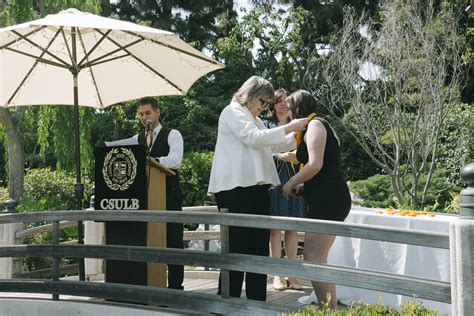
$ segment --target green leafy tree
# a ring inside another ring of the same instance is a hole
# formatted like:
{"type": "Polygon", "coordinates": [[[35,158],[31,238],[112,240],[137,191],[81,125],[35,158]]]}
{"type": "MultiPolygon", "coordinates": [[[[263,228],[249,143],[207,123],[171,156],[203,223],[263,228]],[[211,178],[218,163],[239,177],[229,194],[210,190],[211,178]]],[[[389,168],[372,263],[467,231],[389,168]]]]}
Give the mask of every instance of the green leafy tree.
{"type": "MultiPolygon", "coordinates": [[[[111,2],[102,0],[102,15],[138,23],[142,23],[153,27],[171,31],[198,49],[204,49],[213,54],[217,51],[217,39],[228,32],[231,26],[228,21],[237,15],[233,9],[233,1],[226,0],[193,2],[169,0],[160,2],[152,1],[119,1],[111,2]]],[[[217,119],[221,109],[230,100],[226,82],[227,81],[220,71],[200,79],[185,97],[165,97],[159,98],[159,103],[162,110],[161,120],[164,126],[178,129],[183,134],[186,152],[197,150],[213,150],[215,145],[217,119]]],[[[111,118],[114,122],[113,133],[107,133],[108,140],[131,136],[141,129],[136,119],[134,106],[132,102],[123,105],[121,110],[107,110],[97,116],[111,118]]],[[[100,144],[103,140],[100,132],[94,132],[93,142],[100,144]]],[[[94,125],[98,131],[103,129],[103,125],[94,125]]]]}
{"type": "Polygon", "coordinates": [[[115,105],[104,110],[98,111],[95,112],[95,119],[93,123],[92,130],[91,143],[93,147],[103,146],[105,141],[117,140],[129,137],[139,132],[140,128],[136,114],[136,106],[135,101],[128,101],[115,105]]]}
{"type": "MultiPolygon", "coordinates": [[[[19,200],[23,194],[24,190],[23,186],[24,182],[24,152],[23,143],[20,126],[24,110],[12,110],[0,107],[0,123],[4,126],[6,133],[5,141],[7,145],[8,161],[8,184],[10,197],[19,200]]],[[[0,4],[0,28],[8,25],[33,19],[37,16],[30,3],[23,1],[12,1],[5,4],[2,0],[0,4]]]]}
{"type": "MultiPolygon", "coordinates": [[[[353,182],[349,185],[351,190],[359,200],[355,200],[355,203],[369,207],[391,208],[400,209],[409,209],[414,207],[411,203],[401,204],[399,199],[395,197],[391,184],[390,175],[384,174],[377,174],[366,179],[353,182]]],[[[461,186],[451,186],[448,181],[450,179],[447,177],[448,171],[438,167],[433,173],[430,180],[431,184],[427,192],[425,205],[421,207],[417,207],[418,210],[442,212],[450,212],[451,205],[461,189],[461,186]],[[445,189],[449,186],[449,190],[445,189]]],[[[420,182],[425,183],[428,178],[425,172],[420,177],[420,182]]],[[[411,181],[411,174],[405,173],[406,178],[405,181],[411,181]]],[[[410,197],[407,192],[404,201],[409,201],[410,197]]],[[[402,166],[402,170],[409,166],[402,166]]]]}
{"type": "Polygon", "coordinates": [[[289,90],[294,90],[301,87],[302,80],[306,66],[306,62],[316,43],[314,38],[310,44],[305,43],[302,38],[303,30],[310,26],[313,22],[308,12],[303,9],[290,7],[287,12],[271,7],[260,6],[248,11],[242,9],[243,15],[238,23],[234,21],[235,26],[227,36],[219,40],[218,49],[218,56],[224,60],[227,68],[222,72],[237,81],[234,89],[239,87],[241,83],[254,73],[260,75],[271,81],[275,87],[283,87],[289,90]]]}
{"type": "Polygon", "coordinates": [[[462,103],[452,106],[447,114],[445,123],[441,132],[439,140],[438,153],[438,158],[437,167],[445,169],[447,173],[446,175],[450,186],[463,186],[464,182],[460,178],[460,168],[474,160],[474,108],[474,103],[469,104],[462,103]]]}
{"type": "Polygon", "coordinates": [[[212,152],[203,151],[201,152],[190,152],[184,156],[180,169],[180,177],[185,181],[182,181],[183,203],[184,206],[190,206],[203,205],[211,200],[211,197],[207,197],[207,191],[213,155],[212,152]]]}
{"type": "Polygon", "coordinates": [[[428,201],[428,193],[439,158],[440,139],[450,109],[459,106],[459,95],[461,79],[461,43],[458,31],[455,8],[446,3],[437,7],[430,1],[413,1],[397,0],[388,2],[382,6],[380,23],[363,17],[359,18],[353,9],[348,9],[341,34],[333,48],[334,52],[327,59],[314,55],[307,76],[307,85],[326,107],[341,123],[360,145],[371,159],[390,176],[393,192],[400,205],[424,206],[428,201]]]}
{"type": "Polygon", "coordinates": [[[466,14],[462,14],[460,23],[463,33],[465,41],[465,50],[463,56],[463,63],[465,68],[467,69],[465,77],[465,84],[462,90],[461,96],[463,102],[472,104],[474,101],[474,1],[470,0],[458,0],[466,10],[466,14]]]}
{"type": "Polygon", "coordinates": [[[117,18],[137,23],[143,22],[152,27],[169,31],[176,33],[187,42],[199,49],[206,48],[213,50],[216,39],[223,30],[225,31],[226,21],[234,16],[233,5],[233,0],[204,0],[200,1],[172,0],[157,1],[151,0],[130,1],[124,0],[114,1],[102,0],[103,15],[117,18]]]}

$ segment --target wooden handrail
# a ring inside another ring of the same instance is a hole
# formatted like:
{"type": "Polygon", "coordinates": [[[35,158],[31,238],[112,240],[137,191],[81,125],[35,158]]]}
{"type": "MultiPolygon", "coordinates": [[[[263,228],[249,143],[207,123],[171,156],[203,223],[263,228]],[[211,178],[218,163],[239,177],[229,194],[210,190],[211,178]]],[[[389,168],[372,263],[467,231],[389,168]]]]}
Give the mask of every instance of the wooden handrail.
{"type": "MultiPolygon", "coordinates": [[[[41,233],[48,232],[52,230],[52,223],[46,224],[26,229],[20,230],[15,233],[15,239],[19,239],[35,235],[41,233]]],[[[183,211],[194,212],[217,212],[217,206],[193,206],[189,207],[183,207],[183,211]]],[[[60,221],[60,228],[72,227],[77,226],[77,222],[73,221],[60,221]]],[[[213,238],[208,240],[215,240],[213,238]]],[[[194,240],[192,239],[185,239],[188,240],[194,240]]],[[[205,240],[207,239],[202,239],[205,240]]]]}
{"type": "Polygon", "coordinates": [[[229,270],[278,275],[284,275],[304,279],[336,283],[342,285],[410,296],[416,292],[416,297],[444,302],[450,302],[450,286],[449,282],[438,281],[384,272],[337,266],[326,264],[318,264],[295,260],[279,259],[268,257],[239,254],[222,254],[214,252],[180,249],[140,247],[142,246],[90,245],[19,245],[0,247],[0,257],[34,257],[51,256],[77,258],[89,258],[153,262],[162,262],[195,266],[205,266],[229,270]]]}
{"type": "Polygon", "coordinates": [[[408,244],[445,249],[449,249],[449,238],[448,234],[372,225],[360,224],[352,224],[322,220],[304,219],[244,214],[228,214],[194,211],[173,212],[167,211],[154,212],[139,210],[141,211],[67,211],[16,213],[0,214],[0,223],[12,223],[38,221],[59,221],[63,220],[74,221],[131,221],[152,222],[197,223],[259,228],[309,232],[349,237],[408,244]]]}
{"type": "MultiPolygon", "coordinates": [[[[281,314],[288,311],[288,307],[284,306],[251,300],[246,300],[238,298],[228,298],[224,299],[217,295],[208,294],[145,286],[108,283],[91,282],[63,281],[56,282],[47,280],[0,280],[0,292],[51,293],[49,294],[60,293],[64,295],[87,296],[118,301],[134,302],[148,305],[167,305],[179,307],[187,310],[202,311],[219,314],[228,315],[274,315],[281,314]]],[[[139,308],[138,304],[135,308],[139,308]]]]}
{"type": "MultiPolygon", "coordinates": [[[[0,257],[50,257],[89,258],[153,262],[159,262],[216,268],[223,270],[230,270],[277,275],[284,275],[304,279],[335,283],[337,284],[410,296],[414,293],[420,298],[444,302],[451,302],[450,283],[389,273],[346,267],[340,267],[327,264],[315,264],[303,261],[277,259],[268,257],[179,249],[154,248],[133,246],[55,244],[57,245],[21,245],[0,247],[0,257]]],[[[209,211],[209,207],[200,207],[181,212],[120,211],[116,212],[106,211],[67,211],[16,213],[0,214],[0,224],[39,221],[63,221],[64,227],[75,221],[136,221],[147,222],[158,221],[162,222],[214,224],[224,226],[236,226],[286,230],[328,234],[409,244],[439,248],[449,249],[449,238],[447,234],[371,225],[351,224],[329,221],[243,214],[225,214],[213,211],[209,211]]],[[[199,239],[214,238],[215,231],[188,232],[188,237],[199,239]]],[[[38,232],[51,226],[46,226],[35,230],[30,229],[27,233],[38,232]]]]}
{"type": "MultiPolygon", "coordinates": [[[[53,224],[51,223],[21,230],[17,231],[15,234],[15,238],[18,239],[35,235],[41,233],[52,231],[53,224]]],[[[77,222],[73,221],[60,221],[59,225],[61,229],[64,228],[77,226],[77,222]]]]}

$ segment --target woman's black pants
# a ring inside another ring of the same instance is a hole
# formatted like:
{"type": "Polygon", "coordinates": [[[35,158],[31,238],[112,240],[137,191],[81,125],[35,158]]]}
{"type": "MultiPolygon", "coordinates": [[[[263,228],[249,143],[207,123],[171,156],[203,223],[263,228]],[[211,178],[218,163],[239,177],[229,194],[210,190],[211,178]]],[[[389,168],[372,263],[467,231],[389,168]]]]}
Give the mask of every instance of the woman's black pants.
{"type": "MultiPolygon", "coordinates": [[[[231,190],[220,192],[215,194],[216,199],[219,210],[223,208],[227,208],[229,213],[236,213],[262,215],[269,215],[269,208],[270,206],[268,190],[270,185],[256,185],[249,187],[238,187],[231,190]]],[[[229,227],[229,252],[236,253],[265,256],[269,256],[269,230],[243,227],[229,227]]],[[[266,292],[267,274],[245,273],[246,297],[250,299],[266,301],[266,292]]],[[[230,297],[240,297],[243,283],[244,272],[236,271],[230,271],[230,297]]],[[[221,294],[221,283],[219,280],[219,287],[218,294],[221,294]]]]}

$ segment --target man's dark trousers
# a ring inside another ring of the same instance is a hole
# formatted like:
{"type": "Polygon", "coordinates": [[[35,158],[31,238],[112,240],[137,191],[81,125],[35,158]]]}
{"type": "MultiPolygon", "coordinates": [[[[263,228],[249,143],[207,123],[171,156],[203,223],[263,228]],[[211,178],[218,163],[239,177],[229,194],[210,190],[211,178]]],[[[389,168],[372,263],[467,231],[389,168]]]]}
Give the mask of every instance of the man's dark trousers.
{"type": "MultiPolygon", "coordinates": [[[[176,175],[172,176],[170,175],[166,176],[166,210],[171,211],[182,211],[182,196],[179,177],[178,170],[172,170],[176,175]]],[[[163,127],[160,131],[155,140],[150,151],[151,157],[163,157],[169,155],[170,147],[168,143],[168,136],[171,130],[171,129],[163,127]]],[[[167,223],[167,247],[182,249],[183,247],[183,223],[167,223]]],[[[168,264],[168,287],[175,289],[183,289],[182,285],[184,277],[184,266],[180,265],[174,265],[168,264]]],[[[138,135],[138,143],[146,147],[146,142],[145,133],[143,132],[138,135]]]]}
{"type": "MultiPolygon", "coordinates": [[[[182,203],[181,192],[179,182],[178,174],[175,176],[167,176],[166,194],[167,196],[166,201],[166,209],[169,211],[182,211],[182,203]]],[[[167,223],[167,248],[174,248],[183,249],[183,223],[167,223]]],[[[184,265],[176,265],[168,264],[168,287],[175,289],[183,289],[184,269],[184,265]]]]}

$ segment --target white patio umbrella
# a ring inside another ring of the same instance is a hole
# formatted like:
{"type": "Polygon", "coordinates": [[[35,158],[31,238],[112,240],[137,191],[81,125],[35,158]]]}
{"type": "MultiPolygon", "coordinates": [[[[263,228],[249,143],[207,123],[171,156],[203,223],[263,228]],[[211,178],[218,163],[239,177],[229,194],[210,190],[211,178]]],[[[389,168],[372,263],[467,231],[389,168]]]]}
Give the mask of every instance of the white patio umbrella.
{"type": "MultiPolygon", "coordinates": [[[[75,105],[76,196],[78,201],[78,209],[82,208],[80,202],[82,194],[80,159],[78,106],[86,106],[102,109],[119,102],[146,96],[171,95],[185,95],[196,80],[210,72],[225,66],[195,49],[170,32],[122,21],[106,18],[72,9],[68,9],[57,14],[33,21],[0,29],[0,106],[7,107],[41,104],[52,104],[75,105]]],[[[80,224],[78,240],[82,238],[82,224],[80,224]]]]}
{"type": "Polygon", "coordinates": [[[170,32],[81,12],[75,9],[68,9],[57,14],[48,16],[42,19],[0,29],[0,66],[1,70],[0,93],[0,106],[15,106],[41,104],[77,104],[101,109],[121,101],[139,98],[143,96],[172,95],[184,95],[196,80],[209,72],[222,68],[223,65],[195,49],[170,32]],[[73,84],[77,76],[78,102],[74,102],[73,84]]]}

